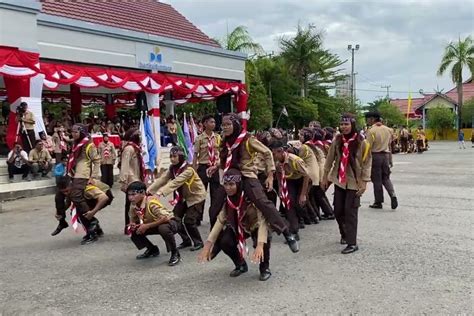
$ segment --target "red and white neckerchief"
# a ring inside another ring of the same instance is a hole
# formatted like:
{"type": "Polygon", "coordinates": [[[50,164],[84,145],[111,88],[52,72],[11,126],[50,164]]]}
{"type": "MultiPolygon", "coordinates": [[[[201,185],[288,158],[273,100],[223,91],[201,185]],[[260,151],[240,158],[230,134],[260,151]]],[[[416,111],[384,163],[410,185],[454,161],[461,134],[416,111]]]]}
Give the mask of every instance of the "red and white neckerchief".
{"type": "Polygon", "coordinates": [[[229,197],[227,197],[227,204],[230,209],[235,210],[236,214],[237,222],[237,229],[238,249],[241,257],[243,260],[246,256],[248,252],[248,248],[246,244],[246,239],[244,234],[243,219],[245,212],[242,208],[244,197],[244,192],[242,191],[239,201],[238,205],[236,205],[231,201],[229,197]]]}
{"type": "Polygon", "coordinates": [[[81,226],[84,231],[86,231],[85,230],[84,226],[80,223],[79,218],[79,216],[76,210],[76,208],[74,204],[71,204],[71,222],[74,232],[79,233],[81,226]]]}
{"type": "Polygon", "coordinates": [[[140,177],[141,181],[144,181],[146,177],[146,171],[142,155],[142,151],[140,147],[136,144],[132,142],[128,142],[125,146],[124,148],[127,146],[132,146],[134,149],[137,157],[139,161],[140,177]]]}
{"type": "Polygon", "coordinates": [[[104,159],[108,160],[111,156],[111,151],[108,143],[104,142],[105,145],[103,151],[104,159]]]}
{"type": "Polygon", "coordinates": [[[226,141],[227,152],[227,156],[224,171],[225,172],[230,168],[232,160],[232,151],[238,147],[241,143],[247,134],[247,130],[243,130],[239,136],[237,138],[232,146],[229,146],[227,142],[226,141]]]}
{"type": "Polygon", "coordinates": [[[67,166],[67,173],[71,175],[72,176],[74,176],[74,170],[73,170],[77,162],[76,160],[83,146],[90,142],[88,137],[84,137],[78,144],[74,146],[70,155],[69,154],[69,158],[67,166]]]}
{"type": "Polygon", "coordinates": [[[217,161],[217,157],[215,147],[216,141],[216,137],[214,133],[212,133],[212,134],[208,139],[208,148],[209,162],[209,166],[215,166],[217,161]]]}
{"type": "Polygon", "coordinates": [[[342,149],[342,154],[339,169],[339,179],[338,179],[341,184],[345,184],[347,180],[346,177],[346,170],[349,159],[349,144],[356,139],[356,138],[358,134],[356,133],[348,140],[347,141],[343,134],[342,137],[343,144],[342,149]]]}
{"type": "MultiPolygon", "coordinates": [[[[286,209],[290,210],[291,205],[289,195],[285,170],[284,165],[285,167],[285,163],[284,163],[280,165],[281,170],[280,171],[280,186],[279,184],[280,190],[280,197],[281,201],[286,209]]],[[[285,162],[286,160],[288,155],[289,154],[285,153],[285,162]]]]}
{"type": "MultiPolygon", "coordinates": [[[[173,206],[180,202],[182,197],[181,196],[178,189],[173,192],[174,199],[169,201],[169,203],[173,206]]],[[[185,161],[178,169],[175,173],[175,171],[173,171],[173,177],[175,178],[181,173],[182,173],[187,166],[187,162],[185,161]]]]}

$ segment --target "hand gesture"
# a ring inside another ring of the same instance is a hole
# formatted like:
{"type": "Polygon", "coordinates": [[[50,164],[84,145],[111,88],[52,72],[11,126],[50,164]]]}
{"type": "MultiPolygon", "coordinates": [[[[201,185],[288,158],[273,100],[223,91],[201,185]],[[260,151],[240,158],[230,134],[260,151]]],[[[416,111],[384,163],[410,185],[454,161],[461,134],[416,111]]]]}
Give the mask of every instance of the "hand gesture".
{"type": "Polygon", "coordinates": [[[136,230],[136,233],[140,235],[146,234],[144,233],[147,231],[148,227],[146,224],[141,224],[141,226],[140,224],[136,230]]]}
{"type": "Polygon", "coordinates": [[[302,194],[299,196],[299,200],[298,201],[300,206],[302,207],[306,204],[307,198],[306,199],[306,194],[302,194]]]}
{"type": "Polygon", "coordinates": [[[217,166],[213,166],[206,169],[206,174],[208,178],[211,178],[216,171],[217,170],[217,166]]]}
{"type": "Polygon", "coordinates": [[[212,243],[207,241],[204,245],[203,249],[201,251],[198,256],[198,262],[201,263],[206,262],[211,260],[211,252],[213,244],[212,243]]]}
{"type": "Polygon", "coordinates": [[[358,188],[359,186],[357,193],[356,191],[356,196],[360,197],[366,190],[367,184],[367,182],[363,181],[360,184],[359,182],[358,188]]]}
{"type": "Polygon", "coordinates": [[[88,212],[84,213],[84,217],[89,220],[91,220],[95,215],[95,213],[90,210],[88,212]]]}
{"type": "Polygon", "coordinates": [[[324,191],[326,191],[328,187],[328,181],[327,177],[323,177],[323,178],[320,183],[321,189],[324,191]]]}
{"type": "Polygon", "coordinates": [[[258,264],[264,261],[264,256],[263,243],[259,243],[253,253],[251,260],[253,263],[258,264]]]}
{"type": "Polygon", "coordinates": [[[271,175],[269,175],[266,180],[265,183],[265,190],[266,188],[267,192],[270,192],[273,188],[273,176],[271,175]]]}

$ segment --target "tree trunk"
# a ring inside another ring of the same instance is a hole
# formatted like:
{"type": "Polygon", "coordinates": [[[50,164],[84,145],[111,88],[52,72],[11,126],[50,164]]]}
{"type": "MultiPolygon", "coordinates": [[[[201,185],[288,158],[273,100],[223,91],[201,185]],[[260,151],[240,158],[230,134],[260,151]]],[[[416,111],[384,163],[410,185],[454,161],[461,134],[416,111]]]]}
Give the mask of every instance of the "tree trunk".
{"type": "Polygon", "coordinates": [[[462,127],[462,115],[463,97],[463,86],[462,79],[457,83],[458,103],[457,119],[458,123],[458,134],[462,127]]]}

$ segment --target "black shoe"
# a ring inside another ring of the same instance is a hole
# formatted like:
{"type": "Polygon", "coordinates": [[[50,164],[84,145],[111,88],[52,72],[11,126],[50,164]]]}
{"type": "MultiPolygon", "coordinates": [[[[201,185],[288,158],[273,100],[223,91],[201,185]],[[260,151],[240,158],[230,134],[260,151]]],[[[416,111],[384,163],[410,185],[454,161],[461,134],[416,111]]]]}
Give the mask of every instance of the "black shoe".
{"type": "Polygon", "coordinates": [[[176,248],[181,249],[187,248],[192,246],[192,245],[191,241],[185,241],[187,242],[183,242],[176,248]]]}
{"type": "Polygon", "coordinates": [[[81,240],[81,245],[86,245],[94,242],[98,240],[97,234],[93,233],[94,234],[88,234],[85,236],[84,237],[82,241],[81,240]]]}
{"type": "Polygon", "coordinates": [[[136,256],[137,261],[138,260],[145,259],[152,257],[155,257],[159,255],[160,253],[159,248],[156,246],[155,246],[151,248],[147,248],[147,250],[142,254],[136,256]]]}
{"type": "Polygon", "coordinates": [[[259,280],[262,281],[267,281],[271,276],[272,275],[270,269],[265,269],[264,271],[260,272],[260,275],[259,280]]]}
{"type": "Polygon", "coordinates": [[[170,259],[168,263],[169,266],[173,266],[177,265],[180,261],[181,259],[180,254],[178,250],[172,252],[170,259]]]}
{"type": "Polygon", "coordinates": [[[302,222],[300,222],[299,225],[299,229],[305,229],[305,224],[302,222]]]}
{"type": "Polygon", "coordinates": [[[244,273],[246,273],[248,271],[248,267],[245,261],[241,265],[237,266],[236,267],[230,274],[230,277],[237,277],[244,273]]]}
{"type": "Polygon", "coordinates": [[[198,243],[200,244],[195,244],[194,247],[191,248],[190,251],[195,251],[199,250],[203,248],[203,243],[198,243]]]}
{"type": "Polygon", "coordinates": [[[354,252],[358,250],[358,246],[356,245],[348,245],[345,249],[340,252],[343,254],[349,254],[354,252]]]}
{"type": "Polygon", "coordinates": [[[343,238],[341,236],[340,243],[342,245],[348,244],[347,243],[347,241],[343,238]]]}
{"type": "Polygon", "coordinates": [[[305,225],[311,225],[313,222],[309,219],[305,219],[304,222],[305,225]]]}
{"type": "Polygon", "coordinates": [[[298,233],[297,232],[294,236],[297,242],[298,241],[300,240],[300,237],[298,233]]]}
{"type": "Polygon", "coordinates": [[[319,222],[318,218],[315,218],[311,220],[313,224],[319,224],[319,222]]]}
{"type": "Polygon", "coordinates": [[[324,220],[334,220],[335,218],[336,217],[332,214],[328,215],[324,214],[322,216],[321,214],[321,219],[324,220]]]}
{"type": "Polygon", "coordinates": [[[51,236],[54,236],[60,233],[61,231],[69,226],[67,222],[65,221],[60,221],[57,227],[51,234],[51,236]]]}
{"type": "Polygon", "coordinates": [[[391,209],[393,210],[397,208],[398,206],[398,201],[396,196],[392,196],[394,197],[391,197],[391,209]]]}
{"type": "Polygon", "coordinates": [[[290,249],[293,253],[297,253],[299,250],[299,246],[298,242],[293,234],[287,233],[284,236],[288,245],[290,249]]]}
{"type": "Polygon", "coordinates": [[[382,203],[379,203],[375,202],[371,205],[368,206],[371,208],[377,209],[381,209],[383,208],[382,203]]]}
{"type": "Polygon", "coordinates": [[[96,231],[98,237],[103,237],[104,235],[104,233],[101,227],[99,225],[96,231]]]}

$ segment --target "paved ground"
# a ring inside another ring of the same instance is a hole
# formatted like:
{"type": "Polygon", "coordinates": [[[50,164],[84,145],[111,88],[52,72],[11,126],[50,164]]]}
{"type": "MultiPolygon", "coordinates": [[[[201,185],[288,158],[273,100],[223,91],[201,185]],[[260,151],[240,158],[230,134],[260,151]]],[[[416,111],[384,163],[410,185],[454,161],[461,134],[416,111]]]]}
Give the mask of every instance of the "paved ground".
{"type": "MultiPolygon", "coordinates": [[[[0,218],[0,314],[133,314],[142,313],[165,314],[173,312],[177,314],[292,314],[337,314],[421,314],[472,314],[473,202],[473,173],[474,149],[458,150],[455,143],[433,143],[430,151],[420,155],[396,155],[393,178],[400,202],[398,211],[368,209],[372,196],[372,189],[365,194],[359,217],[359,237],[360,251],[351,255],[341,255],[336,223],[332,221],[310,226],[302,231],[301,253],[292,255],[279,237],[274,238],[271,265],[273,276],[268,282],[258,282],[258,268],[251,264],[249,273],[235,279],[227,277],[233,267],[229,259],[221,254],[213,263],[197,264],[195,254],[184,251],[182,264],[172,268],[167,266],[168,254],[145,262],[135,260],[136,250],[131,242],[121,234],[123,195],[117,191],[114,204],[99,215],[107,236],[93,245],[79,246],[80,237],[69,230],[56,237],[49,236],[55,225],[52,195],[5,203],[0,218]]],[[[163,244],[159,237],[152,237],[163,248],[163,244]]],[[[206,232],[209,227],[205,224],[200,231],[206,232]]]]}

